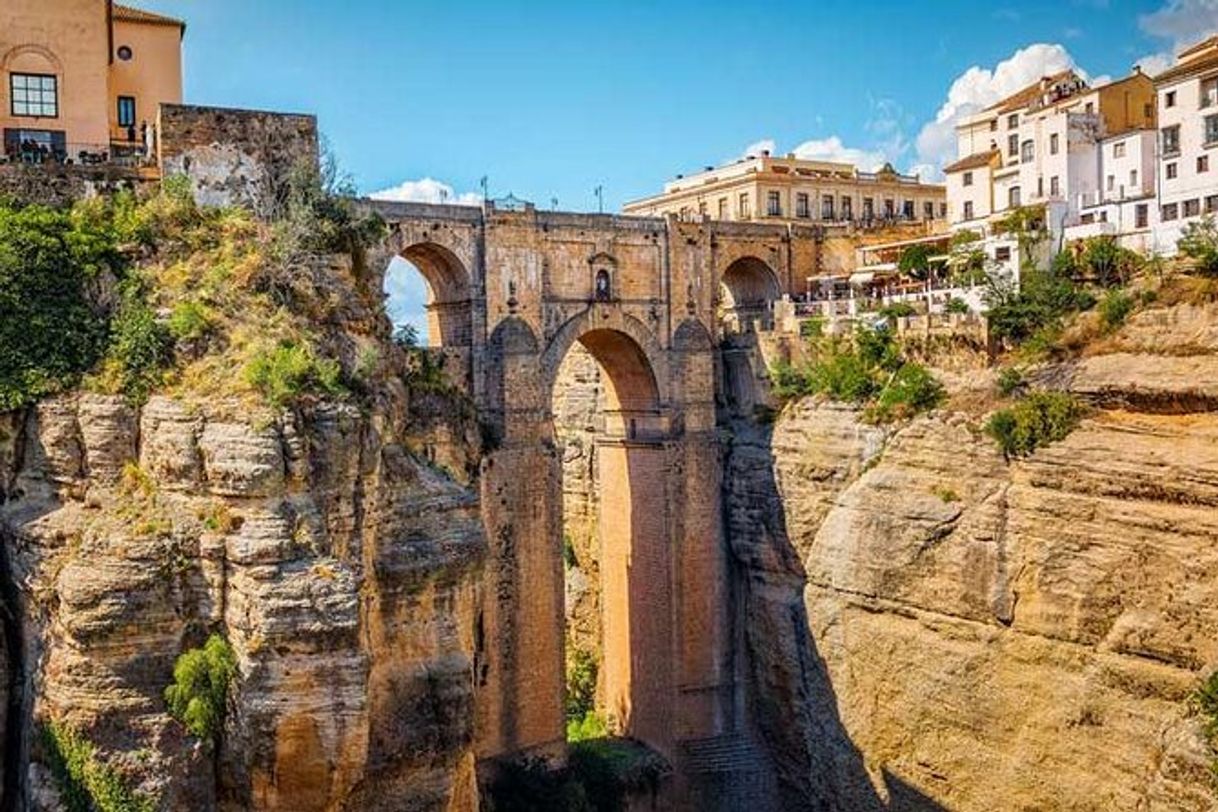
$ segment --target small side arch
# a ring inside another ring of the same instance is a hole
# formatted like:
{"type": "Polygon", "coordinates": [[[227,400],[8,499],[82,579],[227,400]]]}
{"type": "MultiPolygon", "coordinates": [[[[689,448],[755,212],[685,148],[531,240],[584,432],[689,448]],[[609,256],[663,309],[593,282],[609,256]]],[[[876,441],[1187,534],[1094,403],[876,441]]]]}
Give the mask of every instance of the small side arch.
{"type": "Polygon", "coordinates": [[[777,273],[765,261],[750,255],[735,260],[725,270],[720,281],[721,287],[720,317],[725,330],[729,332],[751,332],[761,329],[769,329],[773,322],[772,310],[773,302],[781,297],[782,290],[777,273]]]}

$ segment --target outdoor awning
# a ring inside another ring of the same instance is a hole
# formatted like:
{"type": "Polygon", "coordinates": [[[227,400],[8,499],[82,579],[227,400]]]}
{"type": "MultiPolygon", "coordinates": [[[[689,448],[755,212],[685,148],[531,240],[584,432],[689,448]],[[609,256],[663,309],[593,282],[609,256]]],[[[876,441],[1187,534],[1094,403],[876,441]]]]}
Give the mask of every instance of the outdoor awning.
{"type": "Polygon", "coordinates": [[[849,278],[849,283],[853,285],[859,285],[869,283],[878,277],[890,276],[896,274],[898,269],[896,263],[881,263],[858,268],[849,278]]]}

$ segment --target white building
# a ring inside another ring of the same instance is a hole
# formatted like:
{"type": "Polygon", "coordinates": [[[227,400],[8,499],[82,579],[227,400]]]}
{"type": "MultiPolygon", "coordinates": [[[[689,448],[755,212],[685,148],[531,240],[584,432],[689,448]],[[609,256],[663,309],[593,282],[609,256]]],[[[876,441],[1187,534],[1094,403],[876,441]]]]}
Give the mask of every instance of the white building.
{"type": "Polygon", "coordinates": [[[1155,78],[1159,118],[1159,155],[1158,160],[1159,210],[1155,249],[1166,254],[1174,254],[1176,242],[1187,223],[1192,222],[1207,214],[1218,214],[1218,37],[1212,37],[1179,53],[1176,65],[1155,78]]]}
{"type": "Polygon", "coordinates": [[[1154,89],[1152,80],[1140,72],[1094,89],[1074,71],[1065,71],[1042,79],[994,105],[961,121],[957,128],[959,160],[946,168],[949,222],[954,231],[969,229],[992,238],[994,222],[1013,210],[1028,206],[1043,206],[1052,252],[1069,236],[1069,229],[1111,234],[1123,227],[1149,229],[1153,195],[1154,89]]]}

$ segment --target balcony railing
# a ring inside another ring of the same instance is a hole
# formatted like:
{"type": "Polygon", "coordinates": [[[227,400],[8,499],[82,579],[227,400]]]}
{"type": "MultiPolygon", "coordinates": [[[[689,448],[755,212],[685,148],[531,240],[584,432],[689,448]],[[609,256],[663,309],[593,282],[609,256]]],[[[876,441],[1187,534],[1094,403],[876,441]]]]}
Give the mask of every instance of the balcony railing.
{"type": "Polygon", "coordinates": [[[34,166],[49,166],[116,167],[135,169],[156,165],[155,155],[150,156],[141,144],[116,144],[70,143],[55,145],[28,141],[23,144],[7,144],[0,156],[0,164],[14,164],[34,166]]]}

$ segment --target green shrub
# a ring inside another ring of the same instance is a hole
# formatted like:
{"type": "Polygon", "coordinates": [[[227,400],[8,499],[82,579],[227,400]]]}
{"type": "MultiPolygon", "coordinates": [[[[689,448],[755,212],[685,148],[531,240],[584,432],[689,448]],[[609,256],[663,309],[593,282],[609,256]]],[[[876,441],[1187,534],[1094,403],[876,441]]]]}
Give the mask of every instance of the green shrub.
{"type": "Polygon", "coordinates": [[[419,341],[418,329],[414,324],[404,323],[395,326],[392,335],[392,340],[395,345],[404,349],[413,349],[418,347],[419,341]]]}
{"type": "Polygon", "coordinates": [[[918,312],[915,307],[909,303],[901,301],[884,307],[879,310],[879,315],[888,320],[890,324],[899,318],[906,318],[914,315],[918,312]]]}
{"type": "Polygon", "coordinates": [[[93,744],[70,727],[56,722],[47,722],[41,728],[41,742],[61,800],[69,812],[150,812],[157,807],[152,800],[128,788],[121,774],[113,767],[98,758],[93,744]]]}
{"type": "Polygon", "coordinates": [[[933,409],[941,403],[945,396],[944,387],[922,366],[915,363],[905,363],[892,376],[879,392],[867,415],[870,420],[881,423],[907,418],[921,412],[933,409]]]}
{"type": "Polygon", "coordinates": [[[589,710],[580,717],[568,718],[566,725],[566,740],[572,743],[607,737],[609,734],[608,724],[600,714],[593,710],[589,710]]]}
{"type": "Polygon", "coordinates": [[[995,412],[987,423],[986,431],[995,441],[1006,458],[1029,455],[1038,448],[1063,439],[1070,434],[1077,425],[1084,413],[1083,405],[1072,395],[1064,392],[1037,391],[1028,395],[1012,407],[995,412]]]}
{"type": "Polygon", "coordinates": [[[598,664],[594,653],[583,649],[574,649],[567,666],[566,683],[565,713],[568,723],[583,720],[586,716],[594,711],[596,690],[598,677],[598,664]]]}
{"type": "Polygon", "coordinates": [[[1218,277],[1218,221],[1212,216],[1207,216],[1201,220],[1189,223],[1185,228],[1178,242],[1178,248],[1181,253],[1193,260],[1198,272],[1208,277],[1218,277]]]}
{"type": "Polygon", "coordinates": [[[1009,397],[1024,386],[1025,381],[1021,370],[1017,367],[1010,366],[999,369],[997,380],[997,387],[1000,394],[1005,397],[1009,397]]]}
{"type": "Polygon", "coordinates": [[[20,408],[39,398],[73,386],[103,353],[106,337],[106,315],[92,307],[87,287],[108,272],[118,273],[122,266],[110,229],[89,219],[37,206],[18,208],[0,203],[0,412],[20,408]]]}
{"type": "Polygon", "coordinates": [[[987,316],[992,335],[1019,344],[1044,328],[1059,326],[1066,315],[1094,306],[1094,298],[1077,287],[1060,266],[1048,271],[1029,268],[1023,273],[1021,288],[1017,291],[994,280],[986,292],[986,301],[989,308],[987,316]]]}
{"type": "Polygon", "coordinates": [[[771,367],[769,374],[772,394],[778,400],[783,402],[800,398],[812,393],[808,378],[805,372],[794,367],[788,362],[780,360],[771,367]]]}
{"type": "Polygon", "coordinates": [[[1215,783],[1218,784],[1218,670],[1210,674],[1196,690],[1190,698],[1190,706],[1192,711],[1201,717],[1203,732],[1213,756],[1210,767],[1215,783]]]}
{"type": "Polygon", "coordinates": [[[210,308],[198,300],[186,299],[175,304],[171,312],[167,325],[169,332],[176,341],[194,341],[205,337],[213,328],[215,317],[210,308]]]}
{"type": "Polygon", "coordinates": [[[221,636],[213,634],[202,648],[191,649],[178,657],[174,667],[174,682],[165,689],[165,697],[171,715],[183,724],[194,736],[213,744],[223,729],[229,686],[237,672],[237,663],[231,647],[221,636]]]}
{"type": "Polygon", "coordinates": [[[944,309],[947,314],[959,314],[963,315],[971,312],[969,305],[963,299],[952,297],[945,304],[944,309]]]}
{"type": "Polygon", "coordinates": [[[825,358],[812,364],[808,372],[807,385],[812,392],[824,394],[834,400],[851,403],[862,404],[874,395],[878,387],[872,372],[873,367],[858,353],[847,351],[829,353],[825,358]]]}
{"type": "Polygon", "coordinates": [[[160,382],[165,368],[171,360],[171,338],[169,329],[158,322],[155,315],[141,296],[133,292],[124,297],[124,301],[111,326],[111,339],[106,358],[118,369],[120,390],[135,402],[143,402],[160,382]]]}
{"type": "Polygon", "coordinates": [[[822,337],[824,333],[825,318],[817,316],[802,320],[799,324],[800,337],[814,339],[822,337]]]}
{"type": "Polygon", "coordinates": [[[1133,297],[1123,290],[1114,289],[1106,292],[1098,304],[1098,312],[1101,325],[1106,332],[1112,332],[1122,326],[1133,309],[1135,304],[1133,297]]]}
{"type": "Polygon", "coordinates": [[[341,382],[341,369],[337,361],[317,357],[310,347],[286,341],[271,349],[259,352],[247,365],[244,371],[246,381],[260,392],[270,404],[278,408],[289,406],[306,394],[340,395],[344,392],[341,382]]]}

